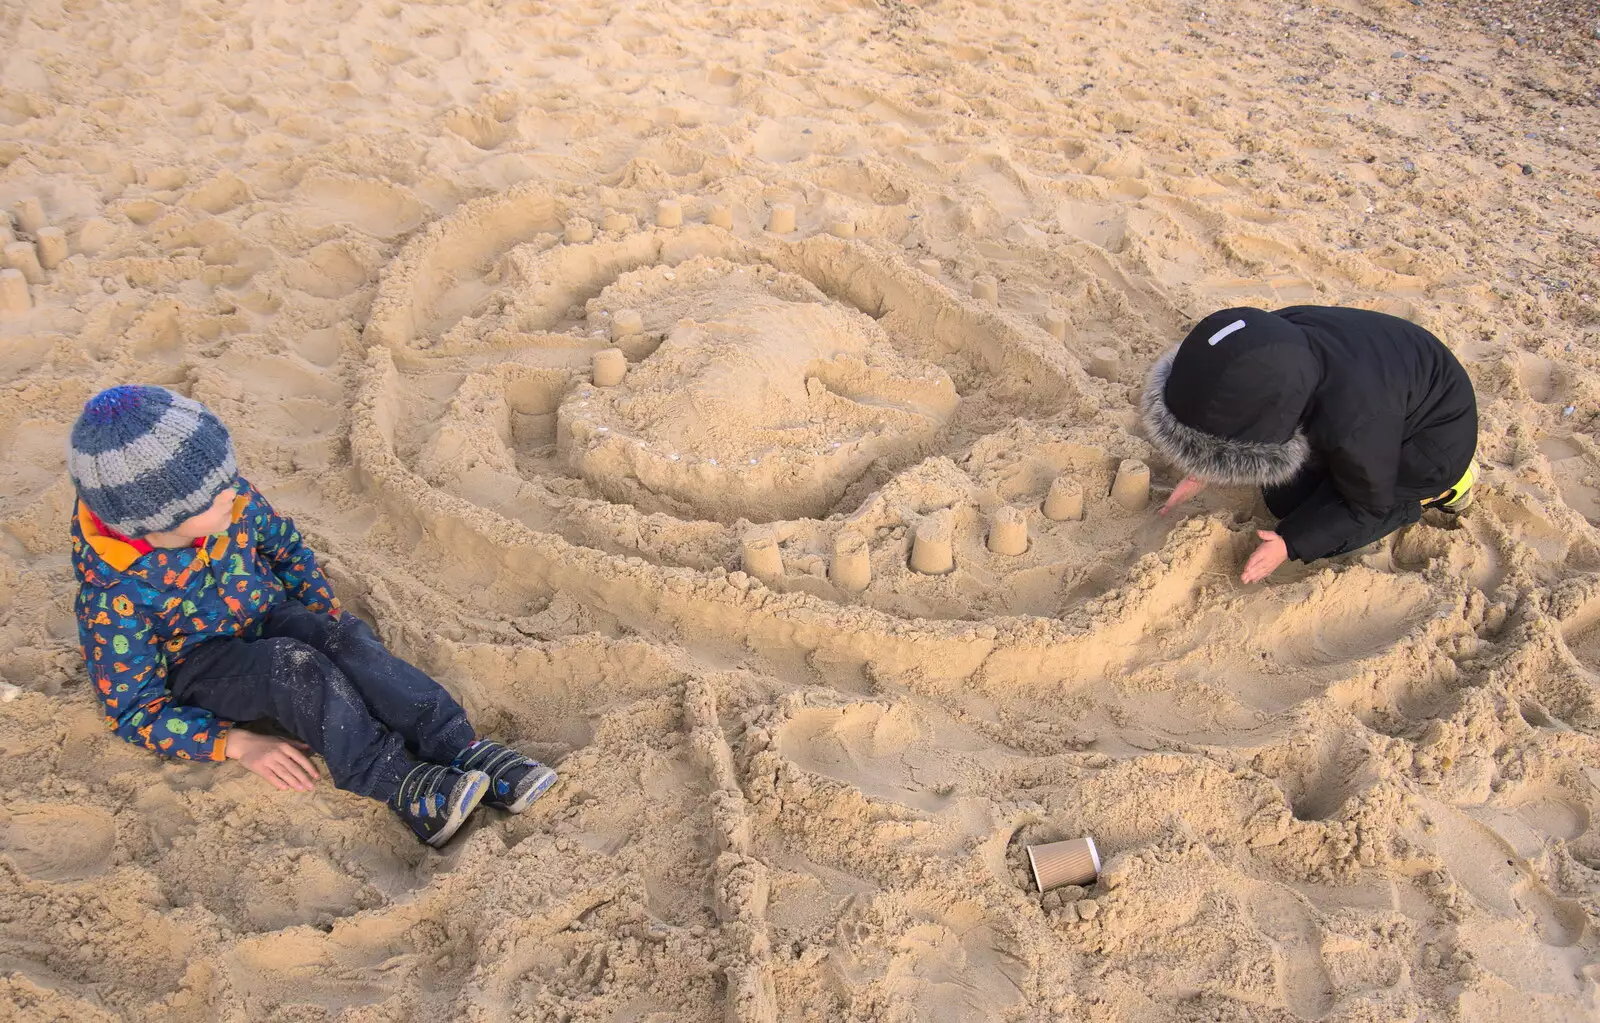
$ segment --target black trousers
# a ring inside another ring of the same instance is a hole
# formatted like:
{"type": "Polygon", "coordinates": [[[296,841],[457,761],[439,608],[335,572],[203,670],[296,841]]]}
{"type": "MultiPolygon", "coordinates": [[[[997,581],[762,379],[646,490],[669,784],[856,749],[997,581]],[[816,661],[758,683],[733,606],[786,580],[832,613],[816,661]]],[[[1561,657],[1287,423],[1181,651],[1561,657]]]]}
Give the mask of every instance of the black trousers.
{"type": "MultiPolygon", "coordinates": [[[[1319,465],[1309,464],[1288,482],[1275,487],[1263,488],[1263,497],[1269,511],[1280,521],[1307,502],[1325,503],[1344,500],[1330,478],[1319,465]]],[[[1402,501],[1357,533],[1336,549],[1321,556],[1330,557],[1351,552],[1385,537],[1420,518],[1421,512],[1420,500],[1402,501]]]]}
{"type": "Polygon", "coordinates": [[[408,771],[420,761],[447,764],[476,737],[463,709],[436,680],[389,652],[366,624],[349,612],[337,618],[312,611],[291,600],[268,613],[260,637],[215,639],[196,646],[173,671],[168,684],[176,702],[204,708],[228,720],[247,721],[269,718],[324,757],[336,787],[377,799],[390,800],[408,771]]]}

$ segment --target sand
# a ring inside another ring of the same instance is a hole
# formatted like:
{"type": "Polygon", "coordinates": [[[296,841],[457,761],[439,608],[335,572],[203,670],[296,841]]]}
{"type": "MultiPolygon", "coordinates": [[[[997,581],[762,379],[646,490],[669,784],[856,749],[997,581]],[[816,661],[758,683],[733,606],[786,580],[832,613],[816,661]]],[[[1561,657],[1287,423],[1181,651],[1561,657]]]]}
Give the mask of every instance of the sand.
{"type": "Polygon", "coordinates": [[[19,1020],[328,1021],[1338,1020],[1578,1021],[1600,1015],[1600,207],[1594,38],[1498,28],[1515,5],[1196,3],[795,2],[41,3],[0,6],[0,199],[16,249],[0,329],[0,1013],[19,1020]],[[346,604],[459,696],[482,728],[560,766],[563,782],[522,817],[481,816],[442,854],[423,849],[380,806],[332,789],[281,794],[236,766],[166,764],[108,734],[85,683],[70,603],[64,437],[84,398],[126,380],[165,384],[207,402],[232,425],[244,470],[313,540],[346,604]],[[1141,375],[1196,318],[1226,304],[1351,304],[1407,315],[1445,338],[1471,371],[1481,401],[1483,484],[1462,527],[1427,521],[1376,547],[1244,587],[1236,577],[1265,520],[1252,493],[1213,488],[1174,521],[1153,514],[1177,479],[1141,436],[1135,410],[1141,375]],[[1106,857],[1098,883],[1039,896],[1023,846],[1086,834],[1106,857]],[[1149,465],[1150,507],[1110,495],[1124,460],[1149,465]],[[616,347],[628,360],[620,383],[595,385],[594,353],[616,347]],[[1082,513],[1043,514],[1052,487],[1082,513]]]}

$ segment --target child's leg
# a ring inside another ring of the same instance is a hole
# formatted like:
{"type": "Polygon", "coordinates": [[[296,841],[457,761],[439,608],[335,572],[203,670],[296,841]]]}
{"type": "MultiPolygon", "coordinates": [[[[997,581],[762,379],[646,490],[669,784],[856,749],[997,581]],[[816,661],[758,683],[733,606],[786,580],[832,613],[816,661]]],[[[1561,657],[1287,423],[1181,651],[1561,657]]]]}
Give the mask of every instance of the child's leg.
{"type": "Polygon", "coordinates": [[[266,623],[266,634],[294,639],[316,649],[335,665],[358,691],[375,717],[400,736],[421,759],[434,763],[447,764],[476,737],[463,709],[443,687],[423,672],[387,650],[369,627],[355,615],[347,613],[337,619],[310,611],[295,601],[274,610],[266,623]]]}
{"type": "MultiPolygon", "coordinates": [[[[1335,502],[1343,500],[1332,480],[1317,469],[1307,468],[1287,483],[1275,488],[1263,488],[1263,497],[1269,511],[1280,520],[1308,502],[1335,502]]],[[[1382,516],[1371,520],[1370,524],[1339,547],[1324,556],[1331,557],[1351,552],[1381,539],[1418,519],[1421,505],[1413,501],[1399,503],[1382,516]]]]}
{"type": "Polygon", "coordinates": [[[340,670],[326,656],[298,640],[280,637],[255,640],[217,639],[198,645],[173,672],[168,682],[175,701],[208,709],[224,718],[245,722],[269,717],[323,756],[337,787],[379,800],[390,801],[415,764],[399,735],[382,726],[340,670]]]}

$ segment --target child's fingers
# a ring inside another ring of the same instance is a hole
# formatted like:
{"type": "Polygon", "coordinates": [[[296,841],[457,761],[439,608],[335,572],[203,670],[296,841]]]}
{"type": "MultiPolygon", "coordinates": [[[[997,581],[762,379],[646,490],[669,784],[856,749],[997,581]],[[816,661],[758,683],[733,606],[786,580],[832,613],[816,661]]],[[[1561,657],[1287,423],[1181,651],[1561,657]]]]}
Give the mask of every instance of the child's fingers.
{"type": "Polygon", "coordinates": [[[1241,578],[1247,584],[1252,584],[1260,580],[1263,576],[1263,563],[1265,559],[1262,552],[1258,550],[1248,561],[1241,578]]]}
{"type": "Polygon", "coordinates": [[[290,787],[288,783],[281,778],[271,764],[263,763],[260,769],[255,772],[269,782],[275,788],[281,791],[286,790],[290,787]]]}
{"type": "Polygon", "coordinates": [[[300,767],[310,780],[316,780],[317,772],[315,766],[301,750],[309,750],[309,746],[305,746],[298,744],[292,744],[284,749],[283,754],[300,767]]]}
{"type": "Polygon", "coordinates": [[[1204,482],[1191,477],[1185,477],[1175,488],[1160,512],[1163,516],[1167,515],[1176,507],[1198,494],[1205,486],[1204,482]]]}
{"type": "Polygon", "coordinates": [[[264,757],[262,763],[265,772],[270,772],[270,777],[284,783],[281,787],[299,790],[309,789],[311,782],[305,778],[302,768],[288,757],[288,747],[281,747],[264,757]]]}
{"type": "Polygon", "coordinates": [[[309,791],[314,785],[315,774],[309,763],[298,752],[286,747],[276,757],[277,768],[280,775],[290,781],[296,790],[309,791]]]}

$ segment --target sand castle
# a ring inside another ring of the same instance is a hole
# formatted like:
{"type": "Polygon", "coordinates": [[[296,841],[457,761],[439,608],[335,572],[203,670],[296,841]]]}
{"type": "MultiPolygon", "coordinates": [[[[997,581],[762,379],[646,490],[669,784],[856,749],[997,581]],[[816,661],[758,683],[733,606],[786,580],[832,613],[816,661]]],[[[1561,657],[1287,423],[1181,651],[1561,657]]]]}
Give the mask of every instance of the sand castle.
{"type": "Polygon", "coordinates": [[[622,350],[615,348],[607,348],[595,353],[592,360],[591,380],[598,387],[612,387],[622,383],[628,368],[626,356],[622,350]]]}
{"type": "Polygon", "coordinates": [[[24,312],[31,308],[32,302],[27,280],[19,269],[8,268],[0,271],[0,312],[11,314],[24,312]]]}

